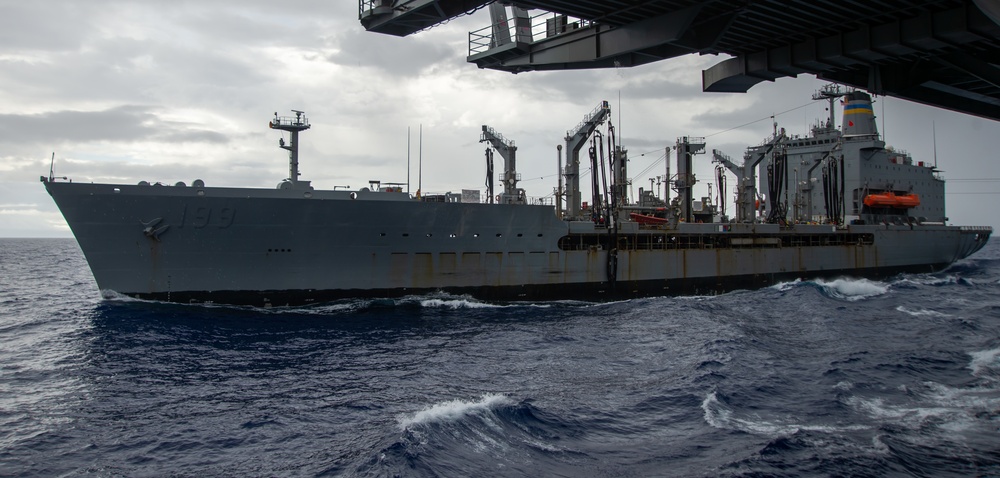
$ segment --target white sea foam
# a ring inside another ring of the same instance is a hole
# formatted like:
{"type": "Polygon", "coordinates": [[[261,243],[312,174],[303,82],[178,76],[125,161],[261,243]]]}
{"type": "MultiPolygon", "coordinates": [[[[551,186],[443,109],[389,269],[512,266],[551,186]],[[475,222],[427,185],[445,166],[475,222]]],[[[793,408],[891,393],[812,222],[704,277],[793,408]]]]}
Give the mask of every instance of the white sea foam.
{"type": "Polygon", "coordinates": [[[950,317],[951,315],[936,311],[927,309],[923,309],[911,310],[903,306],[897,306],[896,309],[897,311],[916,317],[926,316],[933,317],[950,317]]]}
{"type": "Polygon", "coordinates": [[[235,305],[231,304],[210,302],[193,302],[187,303],[145,299],[139,299],[113,291],[109,289],[101,290],[102,297],[107,300],[117,302],[131,302],[161,304],[173,306],[195,307],[205,309],[222,309],[249,310],[263,314],[305,314],[326,315],[336,313],[350,312],[368,306],[372,301],[353,300],[348,302],[341,302],[288,306],[284,305],[276,306],[235,305]]]}
{"type": "Polygon", "coordinates": [[[420,301],[421,306],[431,308],[437,307],[440,308],[463,309],[483,309],[506,308],[522,307],[537,308],[551,308],[553,304],[541,303],[531,303],[527,302],[521,303],[498,304],[478,301],[473,299],[441,299],[436,298],[432,299],[425,299],[420,301]]]}
{"type": "Polygon", "coordinates": [[[880,435],[874,435],[872,438],[872,448],[879,454],[883,455],[887,455],[891,453],[891,449],[883,442],[880,435]]]}
{"type": "Polygon", "coordinates": [[[756,415],[744,418],[738,417],[727,407],[719,401],[715,392],[710,392],[701,404],[705,421],[711,426],[720,429],[737,430],[752,434],[772,437],[788,436],[796,433],[801,430],[828,433],[839,433],[850,430],[869,430],[870,426],[854,425],[841,426],[835,425],[822,425],[803,423],[798,423],[794,420],[782,419],[774,419],[768,420],[756,415]]]}
{"type": "Polygon", "coordinates": [[[725,424],[731,417],[731,411],[723,407],[719,401],[716,392],[713,391],[708,394],[701,404],[705,421],[714,428],[727,428],[725,424]]]}
{"type": "Polygon", "coordinates": [[[850,301],[856,301],[885,294],[889,291],[889,286],[883,283],[866,279],[838,279],[828,282],[821,280],[816,280],[815,283],[825,289],[827,293],[834,297],[850,301]]]}
{"type": "Polygon", "coordinates": [[[692,301],[699,302],[707,300],[711,300],[715,298],[720,296],[720,294],[713,295],[681,295],[674,298],[675,300],[680,301],[692,301]]]}
{"type": "Polygon", "coordinates": [[[908,276],[899,280],[898,283],[906,283],[918,285],[924,285],[935,286],[950,285],[959,283],[962,279],[957,276],[950,275],[943,277],[938,277],[923,275],[918,276],[908,276]]]}
{"type": "Polygon", "coordinates": [[[850,301],[855,301],[886,294],[889,290],[890,286],[884,283],[867,279],[840,278],[830,281],[819,279],[811,281],[803,281],[799,279],[792,281],[779,283],[769,287],[780,292],[785,292],[807,284],[814,284],[822,288],[829,296],[850,301]]]}
{"type": "Polygon", "coordinates": [[[794,281],[788,282],[782,282],[771,286],[771,288],[779,291],[784,292],[792,289],[802,284],[801,279],[795,279],[794,281]]]}
{"type": "Polygon", "coordinates": [[[932,382],[925,383],[929,390],[927,394],[928,398],[938,405],[954,410],[962,422],[972,422],[982,417],[993,416],[1000,407],[1000,392],[993,385],[979,386],[964,388],[956,388],[932,382]]]}
{"type": "Polygon", "coordinates": [[[851,406],[882,422],[889,422],[909,428],[917,428],[929,418],[944,416],[952,411],[944,407],[930,406],[907,406],[887,403],[881,398],[868,398],[850,397],[845,401],[851,406]]]}
{"type": "MultiPolygon", "coordinates": [[[[436,293],[431,295],[413,296],[408,296],[399,300],[410,303],[417,302],[423,307],[432,308],[467,309],[491,309],[521,307],[548,308],[553,306],[551,302],[542,303],[524,302],[520,302],[504,303],[500,304],[480,301],[468,295],[455,295],[444,293],[436,293]]],[[[591,304],[585,302],[580,304],[591,304]]]]}
{"type": "Polygon", "coordinates": [[[854,386],[852,382],[848,381],[841,381],[836,384],[833,388],[840,391],[846,391],[851,390],[854,386]]]}
{"type": "Polygon", "coordinates": [[[924,382],[914,394],[915,398],[908,399],[903,403],[894,403],[880,397],[872,398],[850,397],[846,403],[881,423],[889,423],[911,429],[917,429],[930,425],[949,434],[953,434],[981,428],[994,429],[989,417],[993,416],[1000,407],[1000,391],[993,387],[956,388],[933,382],[924,382]]]}
{"type": "Polygon", "coordinates": [[[145,300],[141,299],[137,299],[133,297],[126,295],[110,289],[103,289],[100,291],[102,298],[113,301],[132,302],[144,302],[145,300]]]}
{"type": "Polygon", "coordinates": [[[1000,349],[991,349],[993,350],[976,351],[968,353],[972,358],[968,367],[972,370],[972,375],[982,378],[988,378],[993,380],[997,380],[1000,369],[1000,349]]]}
{"type": "Polygon", "coordinates": [[[431,308],[441,308],[460,309],[467,308],[471,309],[488,308],[501,308],[505,307],[504,305],[492,304],[466,299],[444,299],[435,298],[431,299],[425,299],[420,301],[421,306],[431,308]]]}
{"type": "Polygon", "coordinates": [[[367,301],[351,301],[349,302],[329,303],[316,306],[311,306],[285,309],[280,310],[297,313],[310,313],[320,315],[332,314],[336,313],[351,312],[368,306],[371,303],[367,301]]]}
{"type": "Polygon", "coordinates": [[[414,425],[436,422],[453,421],[469,415],[493,408],[497,406],[512,403],[507,396],[500,394],[484,394],[476,401],[451,400],[433,405],[409,416],[399,418],[399,427],[405,429],[414,425]]]}
{"type": "Polygon", "coordinates": [[[529,436],[523,439],[524,443],[529,446],[538,450],[548,453],[563,453],[568,450],[558,447],[553,444],[542,441],[529,436]]]}

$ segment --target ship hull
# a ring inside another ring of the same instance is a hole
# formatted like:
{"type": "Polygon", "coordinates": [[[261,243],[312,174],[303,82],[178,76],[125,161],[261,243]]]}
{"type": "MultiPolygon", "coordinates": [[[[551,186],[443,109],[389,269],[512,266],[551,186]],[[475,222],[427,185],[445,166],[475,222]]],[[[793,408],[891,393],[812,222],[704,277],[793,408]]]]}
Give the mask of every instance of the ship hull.
{"type": "MultiPolygon", "coordinates": [[[[441,294],[473,297],[481,300],[502,302],[567,300],[604,301],[655,296],[713,295],[735,290],[760,288],[805,278],[830,278],[843,277],[886,278],[905,273],[929,273],[945,268],[949,264],[937,264],[902,267],[882,268],[868,270],[847,269],[839,271],[822,271],[815,273],[777,273],[711,278],[671,279],[617,282],[614,286],[607,282],[564,284],[543,284],[504,286],[473,286],[426,288],[306,290],[266,290],[190,291],[143,293],[139,292],[123,294],[129,297],[146,300],[198,304],[223,304],[271,307],[315,304],[345,299],[388,298],[441,294]]],[[[118,293],[105,290],[106,297],[115,298],[118,293]]]]}
{"type": "Polygon", "coordinates": [[[617,235],[588,222],[568,222],[557,219],[551,206],[434,203],[409,200],[400,194],[191,187],[87,184],[46,181],[46,186],[76,236],[102,293],[176,302],[208,302],[262,306],[297,305],[354,297],[388,297],[441,291],[491,300],[610,299],[650,295],[701,294],[766,286],[780,281],[834,276],[883,277],[903,272],[931,272],[978,251],[988,240],[991,229],[918,224],[834,226],[805,225],[782,229],[770,224],[682,224],[673,229],[624,222],[617,235]]]}

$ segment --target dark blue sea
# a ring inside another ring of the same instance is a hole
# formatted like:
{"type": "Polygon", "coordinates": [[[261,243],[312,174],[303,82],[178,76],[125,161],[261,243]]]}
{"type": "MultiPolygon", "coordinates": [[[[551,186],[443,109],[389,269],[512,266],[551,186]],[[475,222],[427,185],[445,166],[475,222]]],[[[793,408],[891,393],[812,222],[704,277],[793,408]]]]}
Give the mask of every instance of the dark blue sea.
{"type": "Polygon", "coordinates": [[[189,306],[127,300],[102,300],[80,250],[72,239],[0,239],[0,476],[353,476],[368,477],[563,476],[567,477],[724,476],[1000,476],[1000,245],[995,241],[976,255],[936,274],[904,275],[883,282],[850,278],[786,283],[764,289],[713,296],[652,298],[610,303],[577,302],[492,304],[451,295],[348,301],[290,309],[189,306]]]}

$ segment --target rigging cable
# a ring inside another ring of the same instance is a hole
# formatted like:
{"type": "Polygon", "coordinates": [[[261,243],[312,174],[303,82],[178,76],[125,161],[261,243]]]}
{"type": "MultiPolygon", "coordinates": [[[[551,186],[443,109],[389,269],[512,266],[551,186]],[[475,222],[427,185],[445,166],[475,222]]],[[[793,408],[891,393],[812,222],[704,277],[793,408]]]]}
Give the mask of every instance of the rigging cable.
{"type": "Polygon", "coordinates": [[[609,217],[607,209],[609,204],[608,196],[608,182],[607,178],[608,174],[607,167],[605,160],[604,138],[602,135],[599,146],[599,161],[601,177],[602,196],[602,219],[606,222],[608,217],[609,217]]]}
{"type": "Polygon", "coordinates": [[[486,184],[488,200],[489,205],[493,203],[494,193],[494,181],[493,177],[494,171],[493,152],[491,148],[487,146],[486,151],[486,159],[487,167],[486,184]]]}
{"type": "Polygon", "coordinates": [[[590,157],[591,167],[591,182],[592,194],[591,217],[594,224],[598,223],[598,212],[600,209],[600,201],[599,197],[600,191],[600,183],[599,185],[600,173],[597,163],[597,138],[601,136],[599,132],[595,132],[591,140],[591,145],[588,151],[590,157]]]}
{"type": "Polygon", "coordinates": [[[621,186],[617,184],[618,169],[623,166],[619,163],[622,159],[616,156],[615,130],[610,120],[608,123],[608,132],[609,138],[608,145],[609,155],[612,166],[612,179],[610,205],[610,209],[607,217],[611,222],[609,233],[609,245],[607,262],[607,275],[611,291],[614,292],[616,287],[618,262],[617,254],[618,250],[618,223],[617,219],[618,197],[618,192],[621,186]]]}

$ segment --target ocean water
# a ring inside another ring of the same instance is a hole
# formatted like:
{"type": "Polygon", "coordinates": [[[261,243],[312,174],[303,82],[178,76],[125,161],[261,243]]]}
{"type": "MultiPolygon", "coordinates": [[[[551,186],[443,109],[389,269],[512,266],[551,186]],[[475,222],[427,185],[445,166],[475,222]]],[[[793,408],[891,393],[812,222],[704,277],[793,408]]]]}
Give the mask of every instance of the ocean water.
{"type": "Polygon", "coordinates": [[[125,300],[102,300],[74,240],[0,239],[0,476],[362,476],[1000,476],[1000,245],[995,241],[976,255],[936,274],[904,275],[885,281],[845,278],[829,281],[795,281],[764,289],[698,297],[665,297],[596,304],[580,302],[490,304],[451,295],[351,301],[288,309],[188,306],[125,300]]]}

